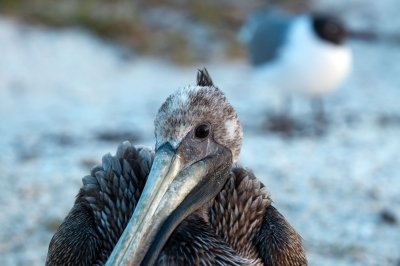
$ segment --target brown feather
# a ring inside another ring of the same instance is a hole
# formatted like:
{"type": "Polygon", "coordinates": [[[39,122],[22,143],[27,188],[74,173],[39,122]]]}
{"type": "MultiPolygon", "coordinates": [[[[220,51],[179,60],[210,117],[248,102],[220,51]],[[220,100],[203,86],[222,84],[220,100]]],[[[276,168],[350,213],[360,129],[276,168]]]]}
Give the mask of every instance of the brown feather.
{"type": "MultiPolygon", "coordinates": [[[[301,238],[280,213],[272,206],[270,197],[263,184],[249,171],[240,167],[233,167],[229,173],[229,177],[224,186],[217,196],[188,216],[174,231],[158,257],[158,265],[273,265],[284,266],[307,265],[301,238]]],[[[83,184],[72,209],[51,240],[46,265],[101,265],[106,262],[132,215],[142,192],[153,161],[154,152],[145,148],[135,148],[130,142],[124,142],[119,146],[115,156],[105,155],[101,165],[94,168],[89,175],[83,178],[83,184]]],[[[206,69],[199,71],[197,78],[197,87],[189,87],[178,91],[171,95],[160,108],[155,120],[156,148],[167,141],[177,146],[193,127],[201,123],[208,122],[213,128],[213,140],[231,151],[233,163],[237,161],[242,141],[242,130],[238,117],[222,92],[215,87],[206,69]]]]}

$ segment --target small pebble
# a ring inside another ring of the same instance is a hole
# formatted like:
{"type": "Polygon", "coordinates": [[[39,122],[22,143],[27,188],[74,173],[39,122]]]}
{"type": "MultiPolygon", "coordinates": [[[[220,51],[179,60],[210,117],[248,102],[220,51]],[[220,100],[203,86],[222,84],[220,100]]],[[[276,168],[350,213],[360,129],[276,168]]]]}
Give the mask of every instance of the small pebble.
{"type": "Polygon", "coordinates": [[[392,211],[385,209],[380,212],[379,215],[382,221],[387,224],[394,225],[398,223],[398,220],[396,216],[392,211]]]}

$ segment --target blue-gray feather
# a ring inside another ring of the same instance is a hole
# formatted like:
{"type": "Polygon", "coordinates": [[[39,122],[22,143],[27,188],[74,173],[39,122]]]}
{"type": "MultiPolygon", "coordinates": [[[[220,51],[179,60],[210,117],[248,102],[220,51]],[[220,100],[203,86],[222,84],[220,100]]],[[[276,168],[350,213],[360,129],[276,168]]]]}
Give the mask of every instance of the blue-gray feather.
{"type": "Polygon", "coordinates": [[[278,10],[257,10],[249,16],[245,24],[242,28],[240,34],[242,41],[246,43],[250,59],[253,65],[258,65],[263,64],[271,61],[277,58],[280,50],[286,41],[289,28],[295,18],[291,15],[285,12],[278,10]]]}

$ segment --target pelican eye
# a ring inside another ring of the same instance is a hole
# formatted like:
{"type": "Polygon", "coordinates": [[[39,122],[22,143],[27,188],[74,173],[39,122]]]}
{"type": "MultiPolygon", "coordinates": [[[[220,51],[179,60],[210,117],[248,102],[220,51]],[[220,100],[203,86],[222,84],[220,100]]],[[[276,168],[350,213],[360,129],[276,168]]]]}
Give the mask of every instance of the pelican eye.
{"type": "Polygon", "coordinates": [[[333,23],[329,23],[325,26],[327,27],[325,28],[327,33],[330,34],[334,34],[338,33],[339,30],[337,26],[333,23]]]}
{"type": "Polygon", "coordinates": [[[194,132],[195,137],[199,139],[203,139],[208,137],[210,132],[210,125],[208,124],[199,124],[195,129],[195,134],[194,132]]]}

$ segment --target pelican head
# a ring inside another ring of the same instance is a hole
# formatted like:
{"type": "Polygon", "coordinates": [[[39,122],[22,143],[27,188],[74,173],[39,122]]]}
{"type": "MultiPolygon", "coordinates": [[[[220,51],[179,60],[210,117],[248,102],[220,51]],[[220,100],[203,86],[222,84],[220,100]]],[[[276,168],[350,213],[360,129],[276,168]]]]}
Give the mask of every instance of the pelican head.
{"type": "Polygon", "coordinates": [[[180,89],[168,97],[159,110],[155,119],[155,130],[156,144],[154,161],[141,197],[130,221],[108,260],[107,265],[153,265],[164,245],[177,226],[189,215],[211,200],[222,188],[229,176],[231,165],[236,162],[240,151],[242,139],[242,129],[236,113],[222,92],[214,85],[206,69],[198,71],[197,85],[180,89]]]}

